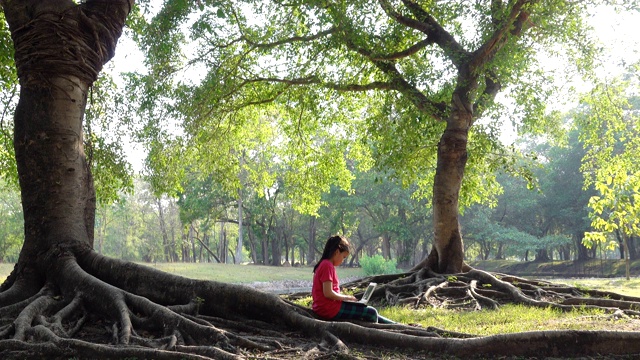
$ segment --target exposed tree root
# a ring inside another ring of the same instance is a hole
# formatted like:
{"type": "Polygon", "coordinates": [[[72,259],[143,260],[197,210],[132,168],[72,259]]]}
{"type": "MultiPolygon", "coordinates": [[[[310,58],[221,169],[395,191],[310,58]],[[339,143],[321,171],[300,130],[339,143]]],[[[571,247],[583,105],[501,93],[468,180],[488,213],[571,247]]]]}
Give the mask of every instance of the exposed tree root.
{"type": "MultiPolygon", "coordinates": [[[[0,355],[3,359],[34,358],[61,358],[216,359],[237,359],[263,357],[288,359],[301,358],[357,358],[349,353],[351,348],[372,346],[402,353],[427,352],[434,356],[519,356],[530,357],[549,356],[562,357],[640,354],[640,332],[578,331],[543,331],[480,337],[431,327],[322,321],[314,317],[310,311],[277,296],[239,285],[189,279],[160,272],[148,267],[107,258],[91,252],[60,257],[48,268],[39,290],[17,296],[13,286],[24,286],[18,273],[11,286],[5,286],[0,294],[0,355]]],[[[370,280],[380,283],[372,301],[411,306],[447,306],[472,310],[493,309],[507,302],[569,310],[576,306],[601,308],[615,316],[638,316],[640,299],[602,292],[585,291],[565,286],[473,270],[466,273],[444,276],[422,270],[411,273],[363,279],[346,285],[362,289],[370,280]]]]}

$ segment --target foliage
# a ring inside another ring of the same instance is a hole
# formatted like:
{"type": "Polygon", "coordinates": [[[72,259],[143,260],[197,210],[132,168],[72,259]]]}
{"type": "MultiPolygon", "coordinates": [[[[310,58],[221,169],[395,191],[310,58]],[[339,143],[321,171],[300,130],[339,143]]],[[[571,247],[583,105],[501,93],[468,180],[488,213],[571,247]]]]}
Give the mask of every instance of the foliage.
{"type": "Polygon", "coordinates": [[[23,216],[22,208],[20,202],[20,196],[13,186],[8,186],[5,182],[0,182],[0,262],[6,261],[11,262],[17,262],[19,253],[22,244],[24,235],[23,216]]]}
{"type": "Polygon", "coordinates": [[[366,275],[391,274],[398,273],[398,270],[396,266],[396,260],[392,259],[386,259],[382,256],[378,254],[370,256],[363,255],[360,259],[360,265],[366,275]]]}
{"type": "MultiPolygon", "coordinates": [[[[638,81],[615,79],[606,83],[600,84],[583,98],[584,111],[575,119],[583,128],[582,138],[587,152],[583,160],[583,170],[587,176],[584,184],[594,186],[598,193],[590,199],[592,225],[596,231],[585,233],[585,241],[588,246],[607,242],[607,235],[619,230],[625,237],[640,234],[640,174],[639,170],[640,166],[637,155],[640,150],[640,123],[639,110],[628,100],[638,92],[638,81]]],[[[608,242],[608,247],[615,247],[617,242],[608,242]]]]}
{"type": "Polygon", "coordinates": [[[4,183],[17,189],[18,185],[17,171],[13,143],[13,114],[8,110],[16,107],[19,90],[15,64],[13,57],[13,45],[7,22],[6,24],[4,13],[0,14],[0,101],[4,110],[0,115],[0,174],[4,183]]]}
{"type": "Polygon", "coordinates": [[[182,226],[178,219],[177,208],[172,200],[156,198],[148,189],[148,185],[138,181],[136,185],[135,194],[121,194],[118,200],[110,204],[103,204],[98,209],[96,217],[96,250],[106,255],[126,260],[165,261],[177,260],[176,253],[183,246],[182,233],[182,226]]]}
{"type": "MultiPolygon", "coordinates": [[[[330,5],[315,1],[285,6],[279,2],[246,0],[239,2],[201,2],[167,1],[154,17],[134,23],[138,42],[147,55],[148,74],[130,76],[130,94],[146,93],[145,99],[129,97],[139,106],[141,116],[147,123],[140,134],[150,150],[147,166],[157,191],[177,190],[186,164],[196,173],[208,174],[230,191],[240,188],[238,153],[258,152],[265,139],[272,144],[269,157],[280,162],[294,208],[304,213],[314,214],[322,204],[318,197],[334,183],[347,191],[352,177],[346,164],[354,159],[365,168],[375,163],[379,169],[393,169],[394,176],[407,185],[416,183],[416,195],[430,200],[437,144],[443,131],[447,105],[457,80],[455,49],[437,46],[421,32],[399,19],[415,10],[408,1],[403,6],[385,1],[330,5]],[[178,128],[180,134],[172,136],[164,129],[178,128]],[[258,124],[268,124],[269,131],[258,124]]],[[[545,73],[534,54],[544,52],[559,57],[564,48],[569,64],[576,63],[587,73],[595,52],[584,33],[587,2],[567,5],[563,0],[528,4],[524,35],[508,37],[495,53],[495,58],[480,71],[480,90],[471,93],[484,119],[472,129],[468,167],[461,194],[463,206],[491,199],[500,190],[492,174],[498,167],[510,167],[510,153],[497,141],[507,103],[517,104],[511,120],[525,133],[559,132],[558,118],[544,113],[554,82],[548,79],[570,72],[545,73]],[[498,81],[514,101],[493,103],[482,90],[492,81],[498,81]]],[[[509,16],[510,7],[483,2],[474,7],[419,4],[462,48],[472,52],[494,36],[498,21],[509,16]]],[[[263,188],[273,185],[274,178],[264,166],[253,174],[263,188]]]]}
{"type": "Polygon", "coordinates": [[[94,84],[85,117],[84,125],[86,153],[90,164],[99,203],[109,204],[117,200],[121,191],[128,192],[133,191],[133,170],[126,157],[124,143],[128,141],[121,123],[112,120],[118,117],[116,102],[119,100],[117,95],[120,90],[109,75],[103,74],[94,84]]]}

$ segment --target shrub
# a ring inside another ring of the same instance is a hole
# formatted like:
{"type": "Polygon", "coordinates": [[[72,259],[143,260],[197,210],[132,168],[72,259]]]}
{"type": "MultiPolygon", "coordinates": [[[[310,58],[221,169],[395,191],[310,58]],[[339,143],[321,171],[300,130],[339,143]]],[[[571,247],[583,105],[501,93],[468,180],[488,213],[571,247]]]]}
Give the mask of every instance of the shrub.
{"type": "Polygon", "coordinates": [[[391,274],[399,272],[396,268],[397,264],[396,260],[385,260],[383,256],[377,254],[371,257],[364,255],[360,258],[360,264],[366,276],[382,274],[391,274]]]}

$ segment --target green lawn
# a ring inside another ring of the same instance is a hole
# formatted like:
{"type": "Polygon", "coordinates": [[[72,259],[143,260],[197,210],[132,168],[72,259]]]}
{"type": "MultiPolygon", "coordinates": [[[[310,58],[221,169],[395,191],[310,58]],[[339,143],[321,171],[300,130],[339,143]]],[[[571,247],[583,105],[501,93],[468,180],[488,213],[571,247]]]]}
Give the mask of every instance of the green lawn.
{"type": "Polygon", "coordinates": [[[564,283],[573,286],[613,292],[629,296],[640,297],[640,278],[636,277],[631,277],[628,281],[624,278],[605,278],[573,279],[567,279],[551,280],[554,281],[564,283]]]}
{"type": "MultiPolygon", "coordinates": [[[[235,283],[242,283],[259,282],[283,280],[312,280],[312,267],[279,267],[252,265],[240,265],[209,263],[158,263],[152,264],[146,263],[142,263],[142,265],[153,267],[160,270],[187,277],[197,279],[204,279],[235,283]]],[[[343,281],[348,278],[355,277],[363,277],[364,275],[361,268],[347,268],[339,267],[337,270],[339,276],[343,281]]],[[[0,263],[0,279],[4,280],[10,273],[13,268],[13,264],[0,263]]]]}
{"type": "Polygon", "coordinates": [[[599,310],[588,310],[577,308],[573,311],[565,312],[548,308],[540,308],[511,304],[506,304],[496,310],[476,311],[460,311],[426,307],[418,309],[413,309],[405,307],[394,307],[378,309],[382,315],[391,319],[407,324],[415,323],[426,327],[432,326],[450,331],[486,336],[499,334],[531,331],[556,330],[637,330],[632,320],[611,320],[610,316],[599,310]]]}
{"type": "MultiPolygon", "coordinates": [[[[312,280],[312,267],[279,267],[255,265],[241,265],[210,263],[203,264],[185,263],[157,263],[155,264],[142,264],[164,271],[191,278],[212,280],[235,283],[243,283],[273,281],[284,280],[312,280]]],[[[339,267],[337,270],[339,278],[344,279],[351,277],[363,277],[364,275],[361,268],[347,268],[339,267]]]]}

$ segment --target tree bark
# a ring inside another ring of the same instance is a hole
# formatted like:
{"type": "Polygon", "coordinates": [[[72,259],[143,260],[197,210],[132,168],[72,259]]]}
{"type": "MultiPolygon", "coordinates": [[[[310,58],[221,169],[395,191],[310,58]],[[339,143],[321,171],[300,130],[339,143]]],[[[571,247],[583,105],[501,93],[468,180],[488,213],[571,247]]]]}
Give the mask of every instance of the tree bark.
{"type": "Polygon", "coordinates": [[[271,250],[272,260],[271,264],[275,266],[280,266],[282,263],[281,245],[280,247],[281,238],[278,236],[279,232],[276,229],[276,233],[274,237],[271,241],[271,250]]]}
{"type": "Polygon", "coordinates": [[[584,233],[585,232],[582,231],[575,233],[573,237],[575,240],[576,249],[577,255],[577,260],[580,261],[584,261],[590,259],[589,249],[582,243],[582,241],[584,237],[584,233]]]}
{"type": "Polygon", "coordinates": [[[263,264],[265,265],[269,264],[269,255],[268,257],[269,252],[268,250],[269,246],[268,237],[266,229],[263,226],[262,230],[261,239],[262,263],[263,264]]]}
{"type": "Polygon", "coordinates": [[[551,259],[547,250],[548,249],[540,249],[536,251],[536,252],[534,260],[536,262],[546,262],[551,260],[551,259]]]}
{"type": "Polygon", "coordinates": [[[162,239],[164,250],[165,261],[172,261],[173,257],[171,253],[172,251],[170,244],[165,218],[164,211],[160,198],[155,198],[155,202],[158,209],[158,216],[159,226],[161,231],[162,239]]]}
{"type": "Polygon", "coordinates": [[[241,156],[239,160],[240,166],[240,172],[239,176],[240,182],[240,187],[238,190],[238,198],[237,202],[238,210],[238,238],[236,250],[235,263],[238,264],[242,263],[243,259],[243,246],[244,241],[243,228],[243,197],[242,186],[244,178],[243,173],[243,168],[245,152],[243,151],[241,156]]]}
{"type": "Polygon", "coordinates": [[[311,265],[315,263],[315,256],[316,248],[315,250],[316,236],[316,221],[317,217],[311,215],[309,223],[309,237],[307,257],[307,264],[311,265]]]}
{"type": "Polygon", "coordinates": [[[634,236],[629,236],[628,240],[629,256],[631,260],[637,260],[638,258],[638,252],[636,246],[636,239],[638,239],[634,236]]]}
{"type": "Polygon", "coordinates": [[[42,267],[46,262],[41,261],[43,256],[62,256],[69,247],[93,248],[96,199],[90,168],[84,152],[83,133],[83,120],[89,87],[95,80],[104,63],[112,57],[126,16],[132,4],[128,2],[114,2],[108,15],[100,12],[109,6],[93,0],[81,5],[62,0],[44,2],[32,1],[2,1],[4,12],[14,40],[15,58],[20,84],[20,98],[14,116],[14,144],[25,222],[25,240],[16,268],[18,277],[23,276],[29,267],[42,267]],[[94,19],[108,20],[115,25],[111,32],[95,27],[94,19]],[[35,43],[38,51],[33,51],[35,43]]]}
{"type": "Polygon", "coordinates": [[[382,255],[386,260],[390,260],[391,258],[391,241],[390,236],[386,231],[382,236],[382,255]]]}
{"type": "Polygon", "coordinates": [[[433,211],[434,233],[435,240],[432,249],[427,258],[414,268],[427,267],[439,273],[458,273],[462,271],[464,262],[463,242],[459,222],[459,206],[458,201],[468,155],[467,150],[468,132],[473,120],[472,105],[462,96],[454,94],[451,115],[447,122],[447,126],[438,144],[437,159],[437,165],[433,189],[433,211]]]}

